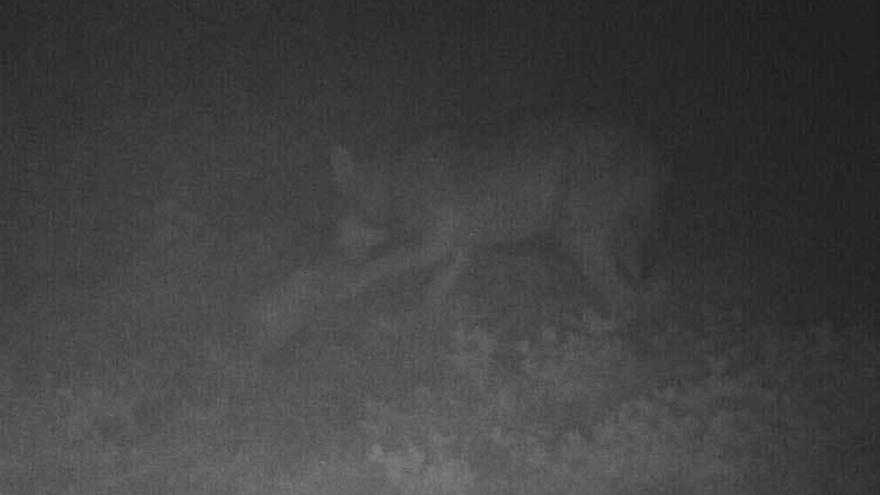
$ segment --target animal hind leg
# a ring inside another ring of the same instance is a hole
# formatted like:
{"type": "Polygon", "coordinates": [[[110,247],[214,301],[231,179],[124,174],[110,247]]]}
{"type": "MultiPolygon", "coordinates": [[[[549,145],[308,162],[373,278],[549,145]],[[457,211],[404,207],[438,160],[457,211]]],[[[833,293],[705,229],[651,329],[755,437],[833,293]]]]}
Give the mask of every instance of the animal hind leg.
{"type": "Polygon", "coordinates": [[[469,250],[463,249],[455,251],[452,262],[448,266],[441,269],[439,274],[436,275],[429,284],[426,290],[425,302],[430,305],[440,304],[452,290],[460,277],[471,260],[471,255],[469,250]]]}

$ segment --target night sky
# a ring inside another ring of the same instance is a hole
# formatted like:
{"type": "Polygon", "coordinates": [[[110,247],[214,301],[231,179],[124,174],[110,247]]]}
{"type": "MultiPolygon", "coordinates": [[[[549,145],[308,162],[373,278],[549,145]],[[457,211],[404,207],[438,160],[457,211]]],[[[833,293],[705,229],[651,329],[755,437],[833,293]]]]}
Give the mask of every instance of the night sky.
{"type": "Polygon", "coordinates": [[[341,141],[373,156],[432,128],[529,106],[570,101],[584,102],[640,121],[652,130],[674,172],[668,208],[671,258],[695,260],[735,251],[747,257],[782,257],[811,275],[808,285],[833,281],[864,292],[875,277],[879,214],[873,197],[877,179],[877,39],[874,2],[647,2],[629,0],[614,2],[476,2],[454,1],[315,2],[6,2],[2,8],[2,194],[4,298],[22,297],[41,277],[73,270],[76,278],[129,256],[132,225],[159,201],[185,189],[188,205],[227,230],[273,228],[287,217],[295,229],[319,228],[330,209],[322,207],[320,170],[330,144],[341,141]]]}

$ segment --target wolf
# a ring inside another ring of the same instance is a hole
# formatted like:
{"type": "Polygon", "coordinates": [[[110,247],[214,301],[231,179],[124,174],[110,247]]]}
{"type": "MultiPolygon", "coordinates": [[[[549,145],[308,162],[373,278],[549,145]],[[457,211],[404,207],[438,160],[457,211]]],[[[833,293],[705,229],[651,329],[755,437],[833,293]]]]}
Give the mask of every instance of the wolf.
{"type": "Polygon", "coordinates": [[[425,289],[424,300],[439,301],[455,288],[456,281],[476,251],[517,243],[537,237],[547,238],[599,295],[594,305],[599,314],[619,319],[630,311],[651,265],[658,231],[658,209],[664,176],[651,141],[631,125],[623,124],[598,112],[578,110],[505,118],[434,133],[393,156],[358,162],[348,150],[338,145],[329,154],[333,178],[343,205],[338,224],[337,245],[351,257],[364,260],[346,284],[347,295],[358,295],[378,283],[424,270],[437,270],[425,289]]]}

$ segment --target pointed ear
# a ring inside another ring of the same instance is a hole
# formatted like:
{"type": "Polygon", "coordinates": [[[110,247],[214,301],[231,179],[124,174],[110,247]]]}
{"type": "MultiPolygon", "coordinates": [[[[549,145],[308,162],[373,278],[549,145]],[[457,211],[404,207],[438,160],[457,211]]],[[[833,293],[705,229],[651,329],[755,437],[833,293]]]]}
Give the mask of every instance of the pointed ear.
{"type": "Polygon", "coordinates": [[[337,181],[343,181],[349,178],[354,174],[355,164],[348,150],[338,144],[333,146],[330,153],[330,161],[334,176],[337,181]]]}

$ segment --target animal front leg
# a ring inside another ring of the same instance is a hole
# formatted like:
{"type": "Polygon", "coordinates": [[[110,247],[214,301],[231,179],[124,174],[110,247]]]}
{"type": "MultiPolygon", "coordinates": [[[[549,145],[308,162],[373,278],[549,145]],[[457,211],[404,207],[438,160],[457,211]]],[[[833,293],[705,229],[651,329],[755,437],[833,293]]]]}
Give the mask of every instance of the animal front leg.
{"type": "Polygon", "coordinates": [[[353,278],[349,279],[345,285],[344,292],[340,297],[355,297],[361,294],[372,286],[382,281],[400,276],[430,267],[442,261],[446,254],[445,252],[420,249],[402,249],[391,254],[371,261],[356,270],[353,278]]]}

